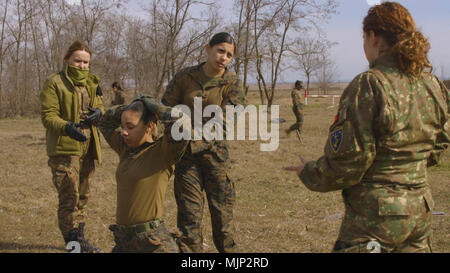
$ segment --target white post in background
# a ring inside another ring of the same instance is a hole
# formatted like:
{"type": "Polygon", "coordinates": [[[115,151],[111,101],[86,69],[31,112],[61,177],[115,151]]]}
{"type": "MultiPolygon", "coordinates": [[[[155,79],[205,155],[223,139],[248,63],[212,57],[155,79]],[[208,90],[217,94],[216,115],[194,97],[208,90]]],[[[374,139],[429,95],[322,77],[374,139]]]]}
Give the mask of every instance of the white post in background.
{"type": "Polygon", "coordinates": [[[307,100],[308,92],[306,88],[305,89],[305,105],[309,104],[308,103],[307,100]]]}

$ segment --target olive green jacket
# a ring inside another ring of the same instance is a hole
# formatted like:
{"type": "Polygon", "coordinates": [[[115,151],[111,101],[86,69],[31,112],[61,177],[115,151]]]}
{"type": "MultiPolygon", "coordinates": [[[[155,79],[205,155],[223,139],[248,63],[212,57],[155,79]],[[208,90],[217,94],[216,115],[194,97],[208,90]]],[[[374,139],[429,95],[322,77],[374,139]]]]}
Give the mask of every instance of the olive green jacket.
{"type": "MultiPolygon", "coordinates": [[[[67,74],[67,65],[65,65],[62,71],[51,75],[45,82],[42,90],[40,94],[41,116],[42,122],[46,129],[46,134],[47,152],[48,156],[73,155],[81,156],[81,143],[73,139],[66,134],[65,129],[66,124],[70,121],[76,123],[80,123],[79,100],[73,82],[67,74]]],[[[90,72],[86,88],[90,98],[90,107],[95,108],[99,108],[104,113],[103,105],[100,97],[96,95],[96,91],[99,84],[99,78],[90,72]]],[[[98,131],[96,126],[91,126],[92,136],[94,143],[94,158],[101,162],[101,151],[98,131]]]]}

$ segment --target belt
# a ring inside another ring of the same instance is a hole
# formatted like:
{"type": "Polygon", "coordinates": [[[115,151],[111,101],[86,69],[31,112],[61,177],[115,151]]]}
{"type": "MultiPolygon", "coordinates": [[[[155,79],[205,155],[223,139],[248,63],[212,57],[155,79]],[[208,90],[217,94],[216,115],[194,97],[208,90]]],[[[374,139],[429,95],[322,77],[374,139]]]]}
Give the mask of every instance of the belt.
{"type": "Polygon", "coordinates": [[[156,219],[151,221],[135,225],[117,225],[119,231],[129,234],[133,234],[144,233],[148,231],[153,230],[160,226],[162,224],[162,220],[156,219]]]}

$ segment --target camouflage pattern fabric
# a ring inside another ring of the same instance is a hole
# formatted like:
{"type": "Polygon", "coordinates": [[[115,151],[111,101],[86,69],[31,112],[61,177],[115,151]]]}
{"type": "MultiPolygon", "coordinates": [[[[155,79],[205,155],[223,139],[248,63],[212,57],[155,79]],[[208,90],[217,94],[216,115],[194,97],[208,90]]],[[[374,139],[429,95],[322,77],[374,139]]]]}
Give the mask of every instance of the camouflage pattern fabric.
{"type": "Polygon", "coordinates": [[[234,228],[232,220],[233,218],[233,207],[235,200],[235,191],[234,184],[230,177],[231,162],[229,158],[227,145],[223,142],[215,142],[212,149],[199,153],[192,154],[189,149],[181,160],[176,164],[174,188],[178,208],[177,221],[178,227],[182,233],[181,237],[177,241],[180,247],[181,252],[203,252],[203,237],[201,227],[203,215],[203,210],[205,203],[203,191],[206,193],[211,216],[213,236],[213,240],[216,247],[219,252],[236,252],[235,243],[233,239],[234,228]]]}
{"type": "MultiPolygon", "coordinates": [[[[95,161],[93,156],[94,152],[93,142],[91,129],[87,126],[83,126],[79,128],[83,134],[89,139],[84,142],[80,142],[81,148],[81,156],[53,156],[49,157],[48,165],[50,166],[53,176],[53,183],[58,193],[59,202],[58,209],[58,219],[59,227],[64,238],[68,237],[71,230],[78,227],[79,223],[85,222],[86,210],[90,190],[89,187],[91,178],[95,170],[95,161]]],[[[76,87],[75,89],[79,97],[80,102],[79,107],[80,120],[84,120],[90,102],[87,91],[85,87],[76,87]]]]}
{"type": "Polygon", "coordinates": [[[163,222],[159,226],[154,229],[139,233],[135,233],[126,232],[117,225],[112,225],[108,228],[113,232],[115,245],[112,251],[114,253],[180,253],[179,249],[173,237],[167,230],[163,222]]]}
{"type": "Polygon", "coordinates": [[[125,96],[123,91],[119,90],[120,91],[114,92],[114,99],[111,101],[111,105],[121,105],[125,103],[125,96]]]}
{"type": "MultiPolygon", "coordinates": [[[[234,185],[229,175],[231,166],[227,146],[224,141],[208,141],[204,139],[202,140],[191,141],[187,151],[180,162],[176,164],[175,175],[175,195],[178,207],[178,227],[183,234],[178,241],[182,252],[202,252],[202,241],[201,226],[204,203],[203,191],[206,192],[212,220],[212,227],[215,246],[219,252],[236,252],[236,247],[233,238],[232,210],[235,198],[234,185]]],[[[219,105],[226,114],[226,105],[244,105],[246,101],[239,78],[233,73],[227,69],[222,76],[215,78],[208,78],[203,71],[202,67],[205,63],[186,68],[177,73],[169,83],[161,103],[173,107],[179,104],[189,106],[192,115],[194,111],[194,97],[201,97],[203,110],[207,105],[219,105]]],[[[204,116],[203,123],[204,125],[210,118],[204,116]]]]}
{"type": "MultiPolygon", "coordinates": [[[[192,129],[194,126],[194,97],[202,97],[202,105],[203,109],[209,105],[220,105],[226,117],[226,105],[244,105],[246,101],[245,95],[242,91],[242,84],[238,77],[228,69],[224,73],[221,77],[215,78],[207,78],[204,73],[202,67],[205,63],[194,66],[185,68],[178,72],[173,79],[169,82],[161,101],[165,105],[172,107],[180,104],[188,106],[191,112],[192,129]]],[[[204,151],[210,149],[214,141],[208,141],[204,139],[190,142],[190,148],[193,153],[204,151]]],[[[203,117],[202,124],[204,124],[210,120],[210,117],[203,117]]],[[[226,133],[225,127],[223,132],[226,133]]]]}
{"type": "Polygon", "coordinates": [[[286,131],[287,135],[293,131],[297,130],[301,131],[303,122],[303,114],[304,100],[302,94],[303,90],[298,90],[294,88],[291,93],[292,101],[293,105],[292,109],[294,114],[296,118],[296,122],[292,125],[286,131]]]}
{"type": "Polygon", "coordinates": [[[369,241],[374,240],[380,244],[381,248],[381,252],[395,252],[400,253],[423,252],[427,253],[432,251],[431,235],[431,222],[432,214],[431,207],[426,200],[431,200],[431,193],[429,187],[417,188],[418,189],[397,186],[374,188],[360,184],[343,191],[343,195],[346,205],[345,210],[345,214],[334,250],[336,252],[368,252],[367,245],[369,241]]]}
{"type": "Polygon", "coordinates": [[[305,91],[304,89],[300,87],[300,89],[293,88],[293,89],[291,92],[291,96],[293,105],[299,107],[299,106],[304,104],[304,95],[305,91]]]}
{"type": "MultiPolygon", "coordinates": [[[[58,221],[60,230],[64,238],[68,237],[71,230],[78,227],[79,223],[85,222],[87,204],[89,197],[91,179],[95,171],[95,161],[92,155],[93,146],[88,144],[92,141],[90,139],[82,144],[83,156],[55,156],[49,157],[48,164],[51,169],[53,176],[53,183],[58,193],[58,221]]],[[[82,131],[89,137],[89,129],[82,131]]]]}
{"type": "Polygon", "coordinates": [[[311,190],[322,192],[342,190],[346,207],[346,213],[335,250],[343,250],[365,242],[369,239],[379,240],[382,248],[391,251],[431,251],[430,215],[434,205],[427,179],[427,168],[436,164],[450,143],[449,133],[450,129],[450,95],[444,85],[432,74],[425,72],[417,79],[413,79],[399,70],[392,56],[388,54],[381,57],[370,64],[370,70],[357,76],[344,91],[340,101],[338,115],[329,130],[329,136],[325,146],[325,155],[317,160],[306,163],[300,177],[305,186],[311,190]]]}

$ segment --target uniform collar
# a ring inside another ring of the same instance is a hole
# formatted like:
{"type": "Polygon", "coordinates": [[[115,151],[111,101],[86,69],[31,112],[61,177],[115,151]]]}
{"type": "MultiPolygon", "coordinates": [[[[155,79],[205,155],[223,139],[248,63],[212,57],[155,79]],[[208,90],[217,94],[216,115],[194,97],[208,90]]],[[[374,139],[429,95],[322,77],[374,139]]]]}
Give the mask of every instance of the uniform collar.
{"type": "Polygon", "coordinates": [[[133,149],[129,147],[128,148],[129,153],[131,156],[136,158],[137,157],[150,147],[154,146],[156,144],[157,140],[153,142],[146,142],[139,147],[135,149],[133,149]]]}
{"type": "MultiPolygon", "coordinates": [[[[205,75],[203,76],[207,76],[202,67],[204,66],[206,62],[202,62],[196,66],[194,66],[192,70],[188,71],[188,72],[192,77],[196,78],[205,75]]],[[[225,69],[225,72],[219,77],[217,77],[218,80],[219,78],[222,79],[218,81],[228,81],[228,80],[233,78],[233,76],[231,72],[229,70],[227,66],[225,69]]],[[[216,78],[212,78],[212,79],[216,79],[216,78]]]]}
{"type": "MultiPolygon", "coordinates": [[[[95,84],[98,85],[100,81],[99,77],[89,72],[89,75],[87,81],[87,86],[91,84],[95,84]]],[[[63,64],[62,73],[69,82],[75,87],[74,83],[68,75],[68,65],[64,60],[63,64]]]]}
{"type": "Polygon", "coordinates": [[[377,67],[377,66],[394,67],[398,67],[398,65],[392,53],[388,52],[386,52],[386,53],[380,56],[375,60],[371,62],[370,62],[369,66],[371,69],[377,67]]]}
{"type": "Polygon", "coordinates": [[[62,72],[66,79],[71,83],[74,88],[75,86],[75,85],[72,80],[68,75],[68,65],[64,60],[63,65],[63,67],[62,72]]]}

